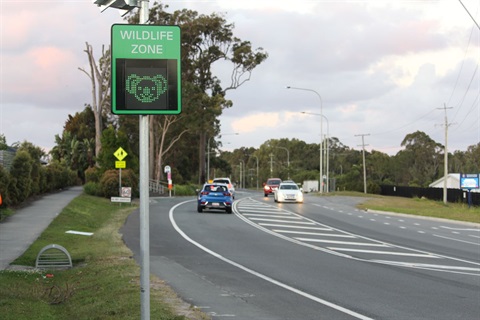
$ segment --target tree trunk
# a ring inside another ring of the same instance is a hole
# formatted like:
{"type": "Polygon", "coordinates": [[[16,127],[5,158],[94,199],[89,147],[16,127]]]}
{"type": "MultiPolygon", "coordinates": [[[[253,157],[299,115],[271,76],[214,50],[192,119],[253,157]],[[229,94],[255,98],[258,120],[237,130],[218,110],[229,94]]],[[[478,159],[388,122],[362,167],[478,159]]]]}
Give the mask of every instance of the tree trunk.
{"type": "MultiPolygon", "coordinates": [[[[100,69],[98,66],[94,58],[92,46],[86,42],[86,49],[84,50],[87,54],[90,68],[89,72],[82,68],[77,68],[88,76],[91,82],[92,90],[92,103],[91,107],[95,118],[95,155],[97,158],[102,149],[101,140],[103,125],[102,121],[103,110],[106,100],[109,96],[110,90],[110,86],[106,85],[109,81],[108,75],[109,65],[108,49],[106,54],[104,46],[102,46],[102,56],[101,61],[103,60],[103,65],[100,61],[100,69]]],[[[98,162],[95,163],[98,167],[98,162]]]]}
{"type": "Polygon", "coordinates": [[[205,151],[206,147],[205,145],[206,139],[206,135],[205,131],[200,133],[199,150],[199,184],[203,184],[206,180],[206,163],[205,159],[206,155],[205,151]]]}

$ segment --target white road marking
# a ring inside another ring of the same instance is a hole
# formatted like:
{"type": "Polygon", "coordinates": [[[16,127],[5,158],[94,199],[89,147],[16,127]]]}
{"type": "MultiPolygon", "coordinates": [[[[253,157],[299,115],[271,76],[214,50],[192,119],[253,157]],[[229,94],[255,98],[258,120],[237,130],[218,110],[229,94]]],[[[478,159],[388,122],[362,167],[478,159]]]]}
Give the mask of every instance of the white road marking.
{"type": "Polygon", "coordinates": [[[264,280],[290,291],[306,298],[334,309],[349,315],[358,319],[367,320],[374,320],[371,318],[336,304],[320,298],[300,290],[276,280],[246,267],[215,252],[205,247],[192,239],[179,228],[173,217],[173,213],[176,208],[184,204],[196,200],[189,200],[180,203],[172,207],[169,211],[169,218],[176,231],[185,239],[202,250],[215,257],[227,263],[264,280]]]}
{"type": "Polygon", "coordinates": [[[343,238],[357,238],[354,235],[348,234],[329,233],[315,233],[315,235],[323,237],[343,238]]]}
{"type": "Polygon", "coordinates": [[[268,217],[272,218],[289,219],[299,220],[303,219],[301,217],[291,216],[274,215],[272,214],[244,214],[245,216],[258,217],[268,217]]]}
{"type": "MultiPolygon", "coordinates": [[[[362,246],[383,247],[391,247],[385,244],[373,243],[351,242],[325,239],[320,239],[300,238],[294,238],[300,241],[312,242],[325,243],[330,243],[347,245],[362,246]]],[[[354,249],[352,249],[352,251],[357,251],[354,249]]],[[[334,249],[330,248],[328,248],[332,250],[334,249]]]]}
{"type": "MultiPolygon", "coordinates": [[[[287,237],[280,233],[266,227],[266,226],[296,229],[304,228],[307,229],[315,229],[320,227],[308,226],[309,227],[288,224],[260,223],[254,222],[240,214],[236,209],[235,215],[247,223],[266,232],[291,242],[330,254],[360,261],[385,264],[402,267],[408,267],[433,271],[440,272],[447,272],[467,275],[480,276],[480,268],[471,268],[461,266],[457,267],[453,266],[449,269],[445,268],[435,268],[431,266],[427,267],[419,263],[390,261],[370,259],[357,257],[340,252],[342,250],[346,252],[345,248],[325,247],[317,246],[306,241],[301,241],[296,238],[287,237]],[[466,270],[473,270],[478,273],[459,272],[454,270],[462,270],[462,268],[466,268],[466,270]]],[[[402,253],[402,255],[443,259],[464,263],[472,265],[480,266],[480,263],[432,253],[382,242],[366,237],[354,234],[322,224],[291,211],[290,214],[302,217],[306,220],[312,222],[312,225],[321,226],[320,229],[325,228],[329,231],[335,231],[344,234],[352,235],[353,237],[378,243],[378,246],[384,246],[407,251],[406,253],[402,253]]],[[[382,254],[382,252],[372,251],[372,253],[382,254]]],[[[242,199],[254,202],[251,198],[242,199]]],[[[418,233],[425,234],[425,231],[417,231],[418,233]]],[[[399,227],[403,229],[407,229],[404,225],[399,227]]],[[[259,201],[259,207],[264,206],[259,201]]],[[[289,221],[281,221],[284,223],[289,223],[289,221]]],[[[284,212],[290,212],[286,210],[284,212]]]]}
{"type": "Polygon", "coordinates": [[[330,237],[334,237],[349,238],[355,238],[355,236],[351,235],[333,234],[319,233],[311,232],[297,231],[285,230],[275,229],[272,231],[280,233],[294,234],[311,235],[330,237]]]}
{"type": "MultiPolygon", "coordinates": [[[[281,220],[272,219],[260,218],[252,218],[249,220],[258,221],[262,221],[279,222],[285,222],[287,221],[281,220]]],[[[305,221],[289,221],[289,223],[296,224],[313,225],[316,223],[305,221]]]]}
{"type": "Polygon", "coordinates": [[[480,232],[480,228],[457,228],[444,226],[440,226],[440,228],[451,230],[466,231],[473,231],[480,232]]]}
{"type": "Polygon", "coordinates": [[[453,238],[442,236],[434,234],[433,235],[433,236],[446,239],[459,242],[471,244],[475,245],[480,246],[480,243],[477,242],[477,243],[467,241],[463,240],[461,240],[453,238]]]}
{"type": "Polygon", "coordinates": [[[428,254],[421,254],[402,252],[393,252],[385,251],[367,250],[348,248],[343,248],[329,247],[329,249],[337,251],[348,252],[368,253],[377,254],[393,255],[402,256],[422,257],[429,258],[440,258],[440,257],[428,254]]]}
{"type": "Polygon", "coordinates": [[[325,231],[329,231],[333,230],[331,228],[315,227],[300,226],[294,225],[288,225],[274,224],[264,223],[260,223],[258,224],[262,226],[277,227],[290,228],[297,229],[314,230],[325,231]]]}

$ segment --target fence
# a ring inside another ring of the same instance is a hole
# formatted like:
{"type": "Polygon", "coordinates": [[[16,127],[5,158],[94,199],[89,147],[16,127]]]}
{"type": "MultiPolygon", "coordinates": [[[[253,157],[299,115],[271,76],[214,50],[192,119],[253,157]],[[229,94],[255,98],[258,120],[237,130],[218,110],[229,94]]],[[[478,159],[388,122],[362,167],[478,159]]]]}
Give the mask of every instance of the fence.
{"type": "MultiPolygon", "coordinates": [[[[429,188],[411,187],[397,186],[385,185],[381,185],[381,194],[383,195],[404,197],[411,198],[417,197],[420,198],[424,197],[432,200],[443,201],[443,188],[429,188]]],[[[458,189],[447,189],[447,202],[468,203],[468,192],[464,190],[458,189]]],[[[476,206],[480,206],[480,193],[476,192],[471,192],[472,204],[476,206]]]]}

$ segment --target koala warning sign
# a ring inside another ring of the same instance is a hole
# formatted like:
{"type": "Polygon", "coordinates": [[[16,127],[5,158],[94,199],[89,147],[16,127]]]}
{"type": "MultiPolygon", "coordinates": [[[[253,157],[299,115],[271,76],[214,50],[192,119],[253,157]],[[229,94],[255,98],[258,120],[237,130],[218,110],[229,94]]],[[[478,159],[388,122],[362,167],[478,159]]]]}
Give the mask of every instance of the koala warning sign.
{"type": "Polygon", "coordinates": [[[112,108],[112,113],[117,114],[143,115],[154,114],[179,114],[181,110],[181,94],[180,27],[174,26],[113,24],[111,35],[111,78],[112,90],[111,94],[112,108]]]}

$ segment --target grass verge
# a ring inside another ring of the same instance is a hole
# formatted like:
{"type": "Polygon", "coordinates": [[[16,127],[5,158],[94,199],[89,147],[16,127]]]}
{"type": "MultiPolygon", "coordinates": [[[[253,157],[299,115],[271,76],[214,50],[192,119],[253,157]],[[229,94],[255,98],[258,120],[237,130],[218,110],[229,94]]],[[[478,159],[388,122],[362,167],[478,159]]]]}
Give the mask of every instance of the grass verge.
{"type": "Polygon", "coordinates": [[[467,222],[480,223],[480,207],[473,207],[469,208],[467,204],[459,203],[449,203],[445,204],[441,201],[437,201],[421,198],[408,198],[368,194],[353,192],[335,192],[328,195],[337,196],[347,196],[366,197],[364,201],[356,207],[363,210],[374,210],[399,213],[421,216],[447,219],[467,222]]]}
{"type": "MultiPolygon", "coordinates": [[[[1,319],[6,320],[36,319],[40,320],[69,319],[140,319],[140,269],[132,257],[132,253],[124,244],[118,231],[126,218],[136,207],[112,205],[109,200],[82,194],[71,202],[22,256],[15,260],[13,264],[34,267],[37,253],[46,245],[54,243],[64,246],[72,257],[74,268],[67,270],[55,270],[38,271],[32,268],[0,271],[0,301],[1,319]],[[94,236],[86,236],[64,233],[68,230],[94,232],[94,236]]],[[[191,319],[209,319],[206,315],[180,300],[173,291],[158,278],[151,277],[151,297],[150,310],[152,319],[170,320],[191,319]]]]}

